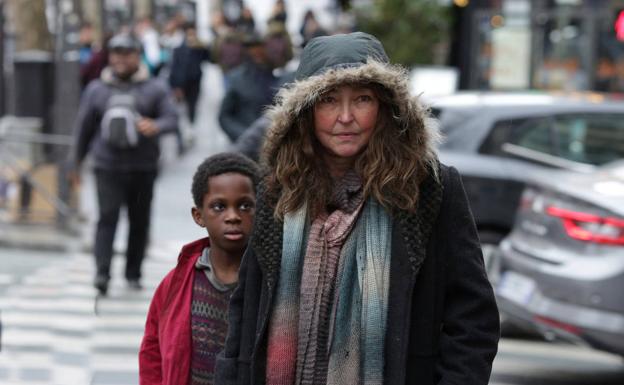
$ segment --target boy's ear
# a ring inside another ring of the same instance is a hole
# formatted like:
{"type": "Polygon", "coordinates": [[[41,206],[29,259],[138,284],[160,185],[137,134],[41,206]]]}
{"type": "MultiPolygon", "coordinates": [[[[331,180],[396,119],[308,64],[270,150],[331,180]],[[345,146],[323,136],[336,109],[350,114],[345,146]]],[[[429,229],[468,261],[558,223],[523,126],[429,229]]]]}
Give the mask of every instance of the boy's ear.
{"type": "Polygon", "coordinates": [[[197,207],[193,206],[191,210],[191,213],[195,223],[201,227],[205,227],[205,224],[202,217],[201,212],[197,207]]]}

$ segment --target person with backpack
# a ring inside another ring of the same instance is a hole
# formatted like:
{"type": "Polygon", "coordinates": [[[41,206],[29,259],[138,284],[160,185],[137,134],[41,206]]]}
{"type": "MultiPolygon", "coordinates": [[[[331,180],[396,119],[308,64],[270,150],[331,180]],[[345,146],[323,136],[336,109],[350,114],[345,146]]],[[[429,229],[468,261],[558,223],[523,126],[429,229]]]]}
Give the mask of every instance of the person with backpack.
{"type": "Polygon", "coordinates": [[[176,132],[178,119],[169,87],[162,80],[150,77],[148,69],[141,62],[141,43],[130,34],[119,34],[109,40],[109,65],[102,72],[100,78],[89,83],[82,96],[75,124],[75,141],[72,154],[74,170],[71,174],[74,183],[80,183],[79,170],[87,154],[91,153],[94,165],[99,212],[95,237],[94,251],[97,270],[94,285],[101,296],[107,294],[110,277],[110,270],[115,233],[121,207],[126,205],[129,219],[129,230],[126,254],[125,277],[131,289],[140,289],[141,267],[145,252],[150,224],[151,204],[159,157],[159,135],[176,132]]]}

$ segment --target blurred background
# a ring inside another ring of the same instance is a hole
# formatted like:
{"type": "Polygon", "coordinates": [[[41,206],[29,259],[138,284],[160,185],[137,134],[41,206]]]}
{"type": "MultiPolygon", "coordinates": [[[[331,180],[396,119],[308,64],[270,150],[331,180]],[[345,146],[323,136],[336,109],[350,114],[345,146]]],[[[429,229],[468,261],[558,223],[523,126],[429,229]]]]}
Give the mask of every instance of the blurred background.
{"type": "Polygon", "coordinates": [[[303,46],[313,37],[362,30],[381,39],[392,61],[408,68],[413,94],[430,107],[446,137],[440,147],[440,159],[460,170],[480,234],[486,266],[500,305],[504,333],[490,384],[573,385],[624,384],[624,191],[624,0],[30,0],[0,0],[0,384],[108,384],[129,385],[138,383],[137,355],[149,302],[156,285],[174,265],[181,246],[206,234],[192,222],[190,184],[195,168],[207,155],[232,149],[255,155],[262,139],[250,143],[228,133],[224,100],[236,90],[229,75],[252,56],[246,47],[250,37],[260,37],[276,85],[290,81],[303,46]],[[109,297],[97,300],[93,282],[92,240],[98,211],[92,170],[85,166],[81,185],[69,183],[74,125],[82,91],[107,65],[106,41],[121,31],[136,33],[143,45],[143,60],[154,75],[170,85],[179,111],[179,134],[161,137],[161,159],[153,206],[151,232],[141,292],[129,291],[121,280],[128,224],[123,215],[118,227],[109,297]],[[190,72],[189,68],[199,68],[199,75],[190,80],[199,89],[194,98],[179,96],[173,74],[190,72]],[[176,52],[183,44],[202,52],[189,67],[180,67],[176,52]]]}

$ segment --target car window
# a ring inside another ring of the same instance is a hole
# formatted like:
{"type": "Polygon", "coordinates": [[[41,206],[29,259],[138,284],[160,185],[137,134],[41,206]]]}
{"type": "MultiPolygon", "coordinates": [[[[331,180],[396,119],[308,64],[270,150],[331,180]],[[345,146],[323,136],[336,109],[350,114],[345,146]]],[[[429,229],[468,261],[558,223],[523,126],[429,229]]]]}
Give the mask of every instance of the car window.
{"type": "Polygon", "coordinates": [[[570,160],[595,165],[601,165],[615,160],[624,158],[624,114],[586,114],[584,115],[577,115],[559,116],[555,118],[553,126],[555,134],[558,156],[570,160]]]}
{"type": "Polygon", "coordinates": [[[510,156],[503,149],[504,143],[511,143],[526,148],[544,153],[551,154],[555,152],[552,142],[551,119],[541,117],[539,118],[518,118],[501,120],[496,122],[492,127],[491,131],[484,141],[479,150],[481,153],[499,156],[510,156]]]}
{"type": "MultiPolygon", "coordinates": [[[[508,142],[518,146],[568,160],[593,165],[601,165],[616,160],[624,158],[624,114],[564,114],[549,117],[534,119],[527,119],[513,126],[508,142]]],[[[495,148],[500,148],[501,143],[495,148]]]]}
{"type": "Polygon", "coordinates": [[[551,129],[552,120],[548,118],[540,118],[538,119],[528,119],[514,129],[514,132],[510,142],[519,146],[543,153],[553,155],[557,155],[556,150],[553,145],[553,133],[551,129]]]}

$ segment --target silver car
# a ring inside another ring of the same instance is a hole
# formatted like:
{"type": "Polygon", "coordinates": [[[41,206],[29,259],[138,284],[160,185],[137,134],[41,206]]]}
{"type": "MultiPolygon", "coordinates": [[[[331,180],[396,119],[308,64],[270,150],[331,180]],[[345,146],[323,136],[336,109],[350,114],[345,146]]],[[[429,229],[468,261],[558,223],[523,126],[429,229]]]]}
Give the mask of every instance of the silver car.
{"type": "Polygon", "coordinates": [[[565,169],[580,172],[590,172],[596,167],[624,157],[624,101],[597,94],[504,93],[498,92],[461,92],[456,94],[426,99],[439,120],[444,139],[439,152],[440,158],[445,164],[455,166],[461,174],[478,230],[488,268],[495,247],[510,231],[514,223],[516,210],[526,181],[535,173],[547,169],[565,169]]]}
{"type": "Polygon", "coordinates": [[[527,186],[522,196],[513,231],[502,242],[497,260],[499,276],[493,277],[500,309],[509,322],[537,331],[548,339],[560,338],[624,356],[624,160],[598,168],[595,172],[583,174],[559,171],[545,172],[537,176],[527,186]]]}

